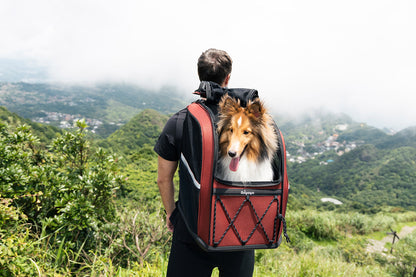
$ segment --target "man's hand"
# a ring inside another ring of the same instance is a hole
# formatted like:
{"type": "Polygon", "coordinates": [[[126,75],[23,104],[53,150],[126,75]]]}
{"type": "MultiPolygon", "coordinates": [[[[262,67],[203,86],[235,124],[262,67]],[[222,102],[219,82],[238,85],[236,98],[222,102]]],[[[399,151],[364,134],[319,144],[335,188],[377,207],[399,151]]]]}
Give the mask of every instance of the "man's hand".
{"type": "Polygon", "coordinates": [[[174,229],[174,227],[171,221],[170,222],[170,218],[171,214],[167,214],[166,219],[166,225],[169,231],[173,233],[174,229]]]}

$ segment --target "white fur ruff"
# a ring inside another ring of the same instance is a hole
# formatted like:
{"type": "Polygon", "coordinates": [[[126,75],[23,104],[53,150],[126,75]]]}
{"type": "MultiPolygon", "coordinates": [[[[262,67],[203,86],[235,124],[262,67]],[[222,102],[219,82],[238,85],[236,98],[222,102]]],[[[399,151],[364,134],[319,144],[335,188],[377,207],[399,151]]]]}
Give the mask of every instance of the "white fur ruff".
{"type": "Polygon", "coordinates": [[[237,171],[230,171],[229,167],[231,159],[228,155],[224,157],[220,157],[218,164],[221,167],[218,171],[217,178],[228,181],[243,182],[266,181],[273,181],[273,170],[271,160],[267,159],[260,162],[249,161],[245,156],[241,157],[237,171]]]}

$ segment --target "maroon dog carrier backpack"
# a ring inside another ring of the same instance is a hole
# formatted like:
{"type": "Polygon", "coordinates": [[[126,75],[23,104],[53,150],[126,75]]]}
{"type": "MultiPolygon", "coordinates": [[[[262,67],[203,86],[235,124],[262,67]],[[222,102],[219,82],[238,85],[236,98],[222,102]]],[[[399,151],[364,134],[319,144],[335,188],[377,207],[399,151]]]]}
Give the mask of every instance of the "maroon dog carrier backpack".
{"type": "Polygon", "coordinates": [[[280,130],[276,127],[279,146],[273,161],[274,180],[270,182],[233,182],[216,179],[215,174],[219,152],[218,147],[218,136],[216,131],[217,111],[218,102],[224,94],[240,99],[240,105],[245,106],[248,101],[258,97],[256,90],[222,88],[215,83],[209,82],[202,82],[196,93],[206,100],[199,100],[189,105],[186,112],[178,119],[176,139],[180,139],[181,155],[179,166],[180,185],[179,196],[177,206],[191,235],[202,248],[208,251],[230,251],[234,250],[275,248],[280,245],[282,232],[289,243],[286,228],[285,215],[289,186],[286,168],[286,156],[284,140],[280,130]]]}

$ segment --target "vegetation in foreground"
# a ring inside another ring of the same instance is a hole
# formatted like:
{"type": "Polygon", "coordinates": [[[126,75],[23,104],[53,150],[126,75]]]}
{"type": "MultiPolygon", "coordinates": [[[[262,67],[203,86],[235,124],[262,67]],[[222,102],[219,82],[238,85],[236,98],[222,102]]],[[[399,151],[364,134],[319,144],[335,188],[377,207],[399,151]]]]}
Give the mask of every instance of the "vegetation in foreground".
{"type": "MultiPolygon", "coordinates": [[[[74,131],[61,134],[45,147],[38,140],[27,126],[12,127],[2,123],[0,137],[0,276],[165,276],[171,234],[166,231],[162,209],[155,182],[156,158],[148,145],[134,155],[125,158],[130,160],[122,161],[102,149],[91,146],[85,132],[86,124],[78,121],[74,131]]],[[[287,217],[292,244],[283,243],[277,250],[256,250],[256,261],[255,276],[408,276],[416,265],[416,234],[412,233],[395,244],[392,253],[367,252],[367,239],[375,233],[382,233],[416,221],[416,213],[385,208],[373,214],[363,214],[358,211],[330,211],[321,206],[320,211],[291,195],[287,217]]]]}

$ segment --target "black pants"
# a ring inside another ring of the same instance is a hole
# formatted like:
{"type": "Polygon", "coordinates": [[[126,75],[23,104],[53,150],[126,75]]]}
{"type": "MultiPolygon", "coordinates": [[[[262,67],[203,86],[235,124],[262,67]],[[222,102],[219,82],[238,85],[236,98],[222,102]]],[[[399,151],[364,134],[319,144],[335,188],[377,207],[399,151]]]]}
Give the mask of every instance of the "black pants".
{"type": "Polygon", "coordinates": [[[210,277],[213,269],[218,266],[220,277],[252,277],[254,268],[254,250],[225,252],[207,252],[197,245],[189,233],[181,216],[176,208],[170,219],[174,226],[174,232],[172,242],[171,251],[169,259],[167,274],[168,277],[210,277]]]}

